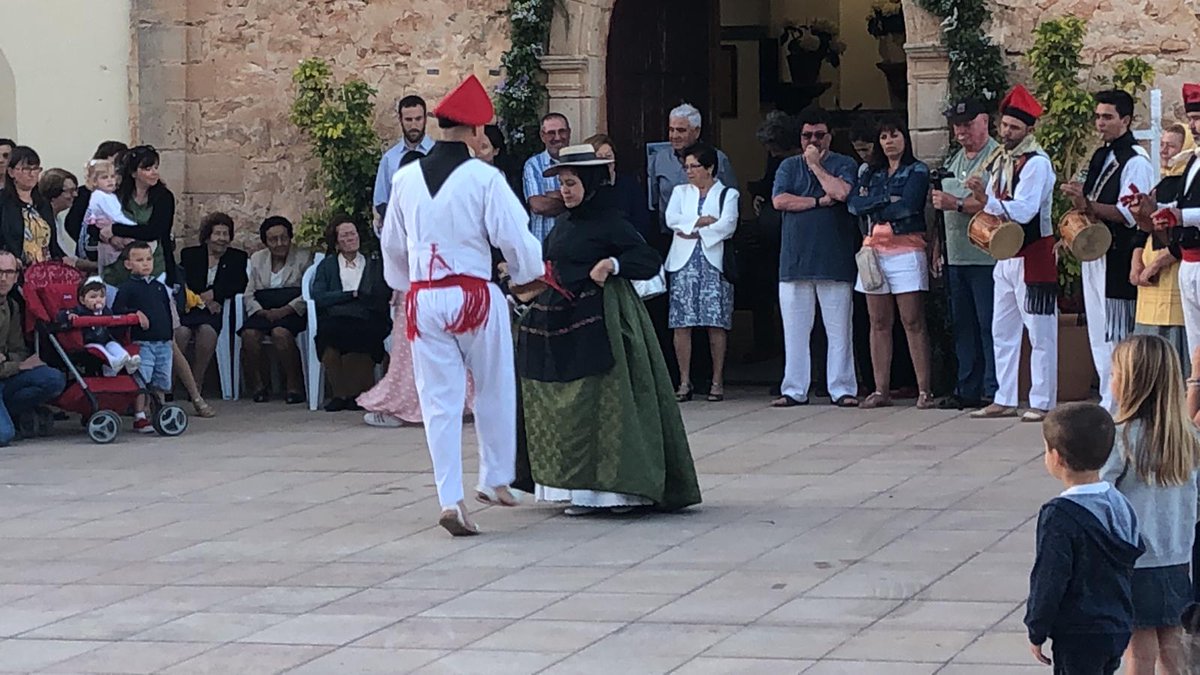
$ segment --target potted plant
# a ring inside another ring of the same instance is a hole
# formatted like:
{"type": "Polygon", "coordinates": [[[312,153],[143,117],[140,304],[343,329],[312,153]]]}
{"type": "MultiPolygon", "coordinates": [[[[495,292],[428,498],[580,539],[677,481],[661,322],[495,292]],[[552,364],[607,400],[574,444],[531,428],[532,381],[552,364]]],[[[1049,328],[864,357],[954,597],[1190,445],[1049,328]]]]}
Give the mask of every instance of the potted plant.
{"type": "Polygon", "coordinates": [[[840,56],[845,50],[845,44],[837,39],[838,31],[835,25],[825,20],[812,20],[801,24],[787,24],[779,40],[786,50],[786,57],[793,83],[799,85],[813,85],[819,81],[821,68],[826,61],[835,68],[840,65],[840,56]]]}
{"type": "Polygon", "coordinates": [[[905,32],[906,32],[902,0],[877,0],[872,5],[867,20],[867,28],[870,35],[877,38],[880,57],[883,63],[905,63],[906,57],[904,50],[905,32]]]}

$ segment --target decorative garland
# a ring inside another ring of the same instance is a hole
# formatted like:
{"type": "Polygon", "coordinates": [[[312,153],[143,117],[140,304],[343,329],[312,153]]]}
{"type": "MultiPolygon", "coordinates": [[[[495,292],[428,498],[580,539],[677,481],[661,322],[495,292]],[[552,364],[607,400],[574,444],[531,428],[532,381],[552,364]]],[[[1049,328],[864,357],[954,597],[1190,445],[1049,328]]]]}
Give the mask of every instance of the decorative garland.
{"type": "Polygon", "coordinates": [[[1001,51],[984,32],[984,27],[992,17],[983,0],[917,0],[918,5],[942,19],[942,40],[947,52],[950,65],[949,80],[950,89],[949,93],[952,100],[972,97],[995,103],[1003,96],[1007,87],[1007,75],[1001,51]]]}
{"type": "Polygon", "coordinates": [[[505,133],[510,153],[521,158],[534,154],[540,148],[539,123],[548,99],[548,92],[544,82],[541,61],[547,50],[553,16],[563,0],[510,0],[507,12],[510,28],[511,48],[502,56],[501,63],[505,72],[504,79],[497,87],[497,111],[501,126],[505,133]]]}

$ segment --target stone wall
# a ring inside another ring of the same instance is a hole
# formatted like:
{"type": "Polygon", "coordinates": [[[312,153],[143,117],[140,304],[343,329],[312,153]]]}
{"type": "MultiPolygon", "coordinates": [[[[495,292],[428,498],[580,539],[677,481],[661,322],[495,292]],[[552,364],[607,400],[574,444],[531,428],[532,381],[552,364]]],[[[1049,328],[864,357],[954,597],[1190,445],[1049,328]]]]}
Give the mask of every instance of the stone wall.
{"type": "Polygon", "coordinates": [[[1100,75],[1112,74],[1109,64],[1131,56],[1140,56],[1154,67],[1156,75],[1154,86],[1163,90],[1164,118],[1183,118],[1180,88],[1184,81],[1200,81],[1200,3],[1195,0],[994,0],[993,37],[1006,51],[1015,70],[1014,78],[1020,81],[1028,80],[1024,55],[1032,45],[1032,31],[1039,22],[1060,16],[1075,15],[1089,22],[1083,58],[1096,65],[1095,72],[1100,75]]]}
{"type": "Polygon", "coordinates": [[[506,0],[441,0],[434,2],[396,0],[135,0],[134,15],[139,84],[134,107],[139,139],[163,150],[163,173],[181,199],[177,236],[191,244],[201,215],[212,210],[227,210],[239,224],[238,240],[257,249],[257,225],[266,215],[280,214],[295,220],[321,199],[307,178],[315,165],[304,139],[288,119],[293,92],[290,73],[302,59],[315,56],[331,61],[337,80],[356,75],[379,89],[376,126],[388,146],[399,136],[393,105],[403,94],[418,93],[434,103],[470,71],[490,85],[498,80],[500,58],[507,45],[506,0]]]}

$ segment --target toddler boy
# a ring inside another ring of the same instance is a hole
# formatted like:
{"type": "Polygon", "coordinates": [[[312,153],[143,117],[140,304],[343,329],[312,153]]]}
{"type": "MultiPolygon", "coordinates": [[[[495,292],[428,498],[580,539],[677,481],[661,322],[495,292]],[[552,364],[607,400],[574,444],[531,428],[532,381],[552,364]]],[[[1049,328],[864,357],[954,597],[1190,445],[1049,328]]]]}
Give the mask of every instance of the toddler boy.
{"type": "MultiPolygon", "coordinates": [[[[172,390],[173,330],[170,294],[166,286],[152,276],[154,264],[152,248],[148,242],[136,241],[127,245],[125,265],[131,277],[119,287],[113,305],[113,312],[117,314],[136,312],[139,316],[139,326],[132,328],[131,338],[140,346],[140,374],[148,389],[159,397],[172,390]]],[[[135,405],[134,429],[141,433],[153,433],[154,429],[146,415],[147,403],[145,396],[139,396],[135,405]]]]}

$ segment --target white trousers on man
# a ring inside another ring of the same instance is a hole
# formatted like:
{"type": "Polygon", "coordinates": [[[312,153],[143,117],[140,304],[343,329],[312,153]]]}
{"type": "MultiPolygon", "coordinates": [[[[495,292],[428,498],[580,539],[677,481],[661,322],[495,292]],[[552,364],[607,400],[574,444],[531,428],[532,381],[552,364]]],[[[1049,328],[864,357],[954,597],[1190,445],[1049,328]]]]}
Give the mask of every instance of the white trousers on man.
{"type": "Polygon", "coordinates": [[[1024,258],[1017,257],[997,262],[993,272],[994,282],[993,339],[998,387],[994,400],[996,404],[1008,407],[1017,407],[1019,403],[1018,382],[1023,332],[1028,331],[1031,347],[1030,369],[1031,383],[1029,402],[1031,408],[1050,411],[1055,405],[1057,393],[1057,347],[1058,319],[1056,315],[1038,315],[1027,313],[1025,306],[1024,258]]]}
{"type": "Polygon", "coordinates": [[[1081,263],[1082,280],[1085,310],[1087,318],[1087,328],[1092,358],[1099,380],[1101,399],[1101,406],[1111,413],[1115,413],[1113,397],[1110,384],[1114,343],[1107,341],[1106,266],[1106,258],[1102,257],[1096,260],[1081,263]]]}
{"type": "MultiPolygon", "coordinates": [[[[1182,306],[1187,340],[1188,352],[1191,356],[1200,345],[1200,262],[1190,262],[1182,261],[1179,268],[1178,281],[1182,299],[1182,306]]],[[[1186,370],[1190,370],[1188,364],[1183,364],[1186,370]]]]}
{"type": "Polygon", "coordinates": [[[468,368],[474,377],[476,397],[475,424],[480,453],[478,486],[492,488],[509,485],[515,478],[516,434],[516,389],[513,344],[508,305],[499,289],[491,285],[488,324],[476,331],[455,336],[444,329],[458,317],[463,304],[463,290],[454,287],[421,290],[418,297],[416,319],[419,335],[412,343],[413,365],[427,441],[432,459],[439,501],[443,508],[451,508],[463,499],[462,432],[468,368]]]}
{"type": "Polygon", "coordinates": [[[819,302],[824,326],[828,337],[827,364],[828,391],[834,401],[843,396],[857,395],[857,384],[854,361],[852,331],[853,284],[849,282],[825,281],[785,281],[778,284],[785,345],[785,371],[780,393],[799,401],[808,401],[811,382],[811,335],[819,302]]]}

